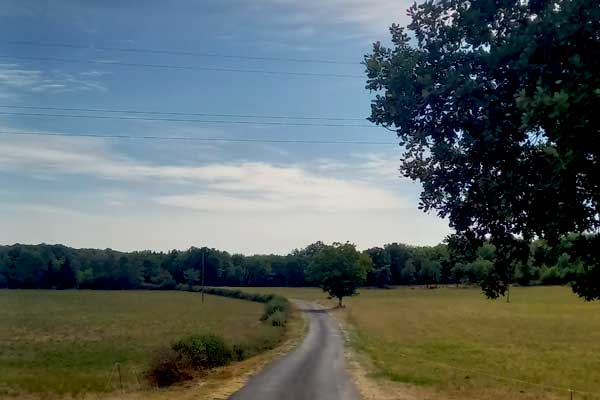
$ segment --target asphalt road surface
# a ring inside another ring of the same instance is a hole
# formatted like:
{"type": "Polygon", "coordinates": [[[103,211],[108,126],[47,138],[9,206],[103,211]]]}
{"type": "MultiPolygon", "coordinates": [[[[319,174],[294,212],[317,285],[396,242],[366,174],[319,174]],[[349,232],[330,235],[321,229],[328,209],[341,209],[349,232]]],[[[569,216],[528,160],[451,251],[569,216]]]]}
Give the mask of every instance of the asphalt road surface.
{"type": "Polygon", "coordinates": [[[283,357],[269,364],[265,369],[255,376],[240,390],[231,396],[229,400],[359,400],[360,396],[345,369],[344,348],[343,339],[336,323],[330,315],[318,305],[311,303],[299,301],[294,302],[308,317],[309,331],[303,342],[294,350],[283,357]]]}

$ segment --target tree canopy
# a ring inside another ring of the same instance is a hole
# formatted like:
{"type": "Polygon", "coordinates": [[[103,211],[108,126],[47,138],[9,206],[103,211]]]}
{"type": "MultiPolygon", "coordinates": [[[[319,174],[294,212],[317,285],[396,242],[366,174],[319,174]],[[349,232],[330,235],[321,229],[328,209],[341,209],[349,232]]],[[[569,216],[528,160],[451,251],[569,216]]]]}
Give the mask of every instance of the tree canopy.
{"type": "Polygon", "coordinates": [[[570,250],[572,257],[581,259],[582,266],[574,278],[574,291],[588,299],[600,298],[600,259],[593,235],[600,227],[599,207],[600,195],[600,73],[600,3],[596,0],[499,0],[495,1],[428,0],[407,10],[412,21],[406,29],[394,25],[390,28],[392,47],[375,43],[371,54],[365,56],[368,89],[375,93],[371,106],[370,120],[396,132],[404,151],[401,167],[403,174],[423,184],[419,207],[448,218],[452,227],[474,250],[488,239],[495,247],[495,260],[482,282],[489,297],[502,296],[511,281],[516,264],[527,263],[528,251],[525,241],[541,238],[554,245],[570,232],[579,233],[580,242],[570,250]]]}
{"type": "Polygon", "coordinates": [[[310,280],[315,283],[331,296],[338,299],[339,306],[342,307],[342,298],[355,295],[358,288],[366,282],[367,274],[372,268],[372,260],[368,255],[357,251],[355,245],[348,243],[333,243],[332,245],[321,248],[312,258],[311,262],[308,267],[307,273],[310,280]]]}
{"type": "MultiPolygon", "coordinates": [[[[198,282],[202,268],[202,254],[205,254],[205,285],[210,286],[310,286],[319,283],[310,280],[309,268],[317,255],[329,246],[320,241],[301,249],[296,249],[285,255],[253,255],[233,254],[215,249],[193,247],[184,251],[174,250],[167,252],[142,251],[122,252],[109,249],[76,249],[60,245],[24,245],[0,246],[0,288],[82,289],[136,289],[169,290],[179,286],[183,289],[198,282]]],[[[360,256],[372,264],[362,285],[366,286],[459,284],[464,285],[481,284],[497,259],[497,248],[488,242],[473,250],[468,247],[461,248],[462,238],[454,236],[449,241],[455,245],[415,246],[393,243],[364,250],[360,256]]],[[[568,235],[552,246],[542,240],[521,243],[527,253],[527,262],[513,264],[514,281],[522,285],[572,284],[583,265],[579,259],[570,255],[575,247],[583,243],[579,235],[568,235]]]]}

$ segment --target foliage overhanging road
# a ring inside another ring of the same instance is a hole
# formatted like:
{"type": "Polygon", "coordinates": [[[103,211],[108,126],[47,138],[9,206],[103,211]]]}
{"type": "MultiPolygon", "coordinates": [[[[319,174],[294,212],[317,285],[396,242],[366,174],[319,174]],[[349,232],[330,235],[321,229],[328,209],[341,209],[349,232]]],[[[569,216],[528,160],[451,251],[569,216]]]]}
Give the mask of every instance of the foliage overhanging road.
{"type": "Polygon", "coordinates": [[[343,339],[337,325],[331,316],[319,306],[313,303],[295,301],[296,305],[306,314],[309,325],[309,331],[302,344],[290,353],[272,363],[261,372],[250,380],[247,385],[233,395],[229,400],[356,400],[360,398],[346,371],[345,366],[343,339]]]}

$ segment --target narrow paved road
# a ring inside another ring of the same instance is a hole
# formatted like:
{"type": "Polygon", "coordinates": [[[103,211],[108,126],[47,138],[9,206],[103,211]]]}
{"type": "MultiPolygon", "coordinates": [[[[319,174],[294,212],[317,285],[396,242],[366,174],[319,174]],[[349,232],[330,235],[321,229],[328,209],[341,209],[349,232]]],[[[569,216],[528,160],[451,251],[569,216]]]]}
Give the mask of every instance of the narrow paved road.
{"type": "Polygon", "coordinates": [[[264,370],[254,377],[240,390],[231,396],[229,400],[358,400],[359,396],[345,369],[343,339],[336,323],[330,315],[318,305],[311,303],[299,301],[293,301],[307,315],[309,324],[309,331],[303,342],[294,350],[285,356],[271,363],[264,370]]]}

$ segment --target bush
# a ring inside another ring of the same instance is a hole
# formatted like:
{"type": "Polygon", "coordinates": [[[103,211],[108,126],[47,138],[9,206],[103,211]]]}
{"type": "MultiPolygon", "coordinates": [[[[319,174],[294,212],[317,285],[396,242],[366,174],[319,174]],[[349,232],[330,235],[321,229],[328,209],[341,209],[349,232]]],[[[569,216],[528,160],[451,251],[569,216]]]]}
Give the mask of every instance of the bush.
{"type": "MultiPolygon", "coordinates": [[[[159,387],[171,385],[191,378],[190,370],[203,370],[226,365],[233,361],[240,361],[273,347],[278,343],[281,336],[281,330],[277,329],[272,332],[273,336],[242,344],[238,343],[230,347],[223,338],[213,334],[191,336],[174,343],[169,351],[163,351],[154,359],[147,374],[149,381],[159,387]]],[[[209,287],[204,287],[204,293],[264,303],[265,307],[261,320],[276,327],[286,327],[289,310],[289,303],[286,298],[271,294],[248,293],[237,290],[209,287]]],[[[197,292],[202,291],[202,287],[198,286],[191,287],[179,284],[177,290],[197,292]]],[[[156,289],[156,285],[145,284],[145,289],[156,289]]]]}
{"type": "Polygon", "coordinates": [[[270,319],[271,315],[277,312],[280,312],[287,315],[289,309],[289,305],[288,300],[282,297],[278,296],[273,296],[265,305],[264,313],[261,319],[264,321],[270,319]]]}
{"type": "Polygon", "coordinates": [[[559,270],[557,266],[549,267],[543,267],[541,271],[540,278],[540,283],[543,285],[556,285],[565,283],[564,274],[559,270]]]}
{"type": "Polygon", "coordinates": [[[285,313],[281,311],[275,311],[275,312],[271,314],[267,321],[267,322],[271,323],[272,326],[283,327],[286,325],[287,321],[287,317],[285,313]]]}
{"type": "Polygon", "coordinates": [[[192,377],[188,371],[190,370],[190,365],[189,360],[171,349],[167,349],[159,352],[150,363],[150,367],[146,373],[146,376],[151,384],[155,386],[162,387],[169,386],[176,383],[191,379],[192,377]]]}
{"type": "Polygon", "coordinates": [[[173,344],[172,349],[181,356],[188,358],[192,367],[196,369],[208,369],[229,364],[234,358],[233,351],[227,344],[223,338],[213,334],[207,334],[188,337],[173,344]]]}
{"type": "Polygon", "coordinates": [[[249,353],[247,348],[245,346],[238,344],[234,344],[232,348],[233,353],[235,361],[241,361],[249,357],[249,353]]]}

